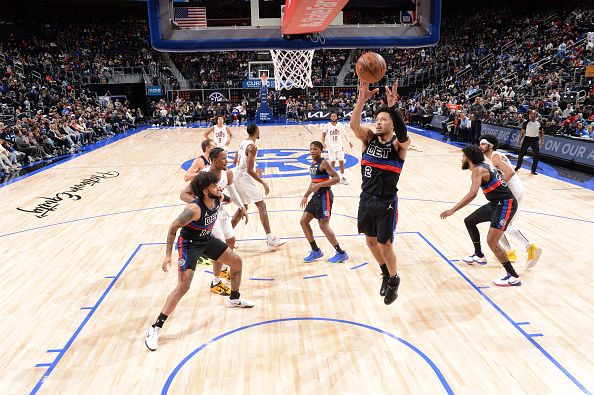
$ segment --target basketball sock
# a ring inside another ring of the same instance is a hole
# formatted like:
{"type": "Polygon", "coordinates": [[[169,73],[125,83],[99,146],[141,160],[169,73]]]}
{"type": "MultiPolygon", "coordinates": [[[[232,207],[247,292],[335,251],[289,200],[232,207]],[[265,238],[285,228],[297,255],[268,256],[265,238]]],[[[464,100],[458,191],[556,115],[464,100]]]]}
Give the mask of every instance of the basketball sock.
{"type": "Polygon", "coordinates": [[[502,264],[505,269],[507,273],[515,277],[519,277],[519,276],[513,267],[510,261],[507,261],[502,264]]]}
{"type": "Polygon", "coordinates": [[[382,264],[381,266],[380,264],[380,268],[382,272],[382,275],[387,276],[389,276],[389,272],[386,264],[382,264]]]}
{"type": "Polygon", "coordinates": [[[396,286],[398,282],[399,277],[397,276],[399,275],[394,275],[396,276],[390,276],[388,282],[389,285],[392,286],[396,286]]]}
{"type": "Polygon", "coordinates": [[[212,282],[213,286],[214,286],[220,283],[221,281],[219,277],[218,276],[214,276],[212,282]]]}
{"type": "Polygon", "coordinates": [[[343,254],[346,252],[341,249],[339,244],[336,244],[334,247],[337,252],[341,254],[343,254]]]}
{"type": "Polygon", "coordinates": [[[315,241],[315,240],[310,242],[310,245],[313,251],[318,251],[320,250],[315,241]]]}
{"type": "Polygon", "coordinates": [[[230,299],[238,299],[240,298],[240,294],[239,291],[231,291],[230,295],[230,299]]]}
{"type": "Polygon", "coordinates": [[[481,258],[485,256],[484,255],[481,249],[481,245],[479,240],[478,242],[473,242],[475,254],[476,255],[481,258]]]}
{"type": "Polygon", "coordinates": [[[506,251],[510,251],[512,249],[510,244],[505,234],[503,234],[500,239],[499,242],[500,246],[506,251]]]}
{"type": "Polygon", "coordinates": [[[162,313],[160,313],[155,323],[154,325],[153,323],[153,327],[157,327],[162,328],[164,323],[168,317],[168,316],[162,313]]]}
{"type": "Polygon", "coordinates": [[[509,235],[510,234],[523,244],[526,250],[529,248],[530,244],[529,240],[518,230],[516,229],[511,229],[513,230],[508,230],[509,235]]]}

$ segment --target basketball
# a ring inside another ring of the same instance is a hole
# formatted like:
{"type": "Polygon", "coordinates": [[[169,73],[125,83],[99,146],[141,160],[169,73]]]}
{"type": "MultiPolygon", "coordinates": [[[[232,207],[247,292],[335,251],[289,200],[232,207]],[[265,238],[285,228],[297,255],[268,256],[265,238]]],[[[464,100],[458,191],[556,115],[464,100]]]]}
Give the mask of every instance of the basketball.
{"type": "Polygon", "coordinates": [[[363,81],[369,83],[375,83],[381,80],[384,76],[386,72],[386,65],[385,61],[382,56],[376,53],[372,52],[366,52],[357,60],[356,67],[356,73],[359,78],[363,81]]]}

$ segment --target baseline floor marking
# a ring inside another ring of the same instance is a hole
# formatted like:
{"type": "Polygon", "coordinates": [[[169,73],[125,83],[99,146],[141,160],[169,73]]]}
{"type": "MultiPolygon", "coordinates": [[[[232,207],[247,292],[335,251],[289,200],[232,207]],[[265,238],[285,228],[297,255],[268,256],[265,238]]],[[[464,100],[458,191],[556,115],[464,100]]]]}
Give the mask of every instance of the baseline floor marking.
{"type": "Polygon", "coordinates": [[[488,296],[484,293],[482,289],[471,280],[457,267],[450,262],[443,253],[428,240],[422,233],[418,232],[419,236],[451,267],[473,288],[498,312],[531,343],[550,361],[584,393],[590,395],[592,393],[580,382],[564,367],[533,338],[536,336],[531,336],[500,307],[488,296]]]}
{"type": "Polygon", "coordinates": [[[171,373],[166,381],[161,393],[163,395],[167,394],[174,378],[185,364],[194,356],[209,345],[228,336],[241,331],[264,325],[284,322],[299,321],[321,321],[351,325],[371,330],[396,340],[403,344],[421,357],[432,369],[440,381],[447,394],[454,394],[454,392],[437,366],[430,358],[419,349],[411,343],[403,339],[381,329],[365,324],[353,321],[330,318],[316,317],[295,317],[293,318],[283,318],[254,323],[240,327],[224,333],[203,344],[193,351],[180,362],[171,373]]]}

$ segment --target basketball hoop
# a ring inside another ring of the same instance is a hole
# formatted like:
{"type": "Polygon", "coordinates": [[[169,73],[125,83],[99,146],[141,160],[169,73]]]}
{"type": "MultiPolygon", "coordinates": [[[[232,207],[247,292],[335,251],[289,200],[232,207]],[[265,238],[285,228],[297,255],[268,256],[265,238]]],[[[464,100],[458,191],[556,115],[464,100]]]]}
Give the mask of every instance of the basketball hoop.
{"type": "Polygon", "coordinates": [[[276,90],[298,88],[314,87],[311,79],[313,57],[315,50],[279,50],[273,49],[270,50],[274,66],[274,77],[276,90]]]}

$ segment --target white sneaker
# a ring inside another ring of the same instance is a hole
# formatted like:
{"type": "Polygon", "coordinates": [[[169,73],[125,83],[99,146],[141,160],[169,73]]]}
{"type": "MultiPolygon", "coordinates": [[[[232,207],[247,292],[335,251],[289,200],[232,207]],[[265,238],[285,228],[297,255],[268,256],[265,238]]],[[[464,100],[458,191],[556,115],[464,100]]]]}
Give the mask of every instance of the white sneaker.
{"type": "Polygon", "coordinates": [[[487,261],[486,256],[480,257],[479,257],[475,254],[471,254],[473,255],[466,256],[461,258],[462,261],[468,264],[472,264],[475,263],[482,265],[488,264],[487,263],[487,261]]]}
{"type": "Polygon", "coordinates": [[[271,251],[285,244],[287,242],[285,241],[280,240],[275,236],[273,236],[267,240],[267,247],[269,251],[271,251]]]}
{"type": "Polygon", "coordinates": [[[497,286],[505,287],[514,286],[520,286],[521,282],[519,277],[515,277],[508,273],[506,276],[500,279],[493,280],[493,283],[497,286]]]}
{"type": "Polygon", "coordinates": [[[152,351],[156,351],[158,344],[158,339],[160,334],[162,330],[163,329],[159,327],[155,327],[151,326],[148,331],[145,338],[145,344],[148,349],[152,351]]]}
{"type": "Polygon", "coordinates": [[[228,298],[226,302],[227,307],[234,308],[251,308],[255,306],[256,305],[252,302],[245,299],[240,298],[238,299],[232,299],[228,298]]]}
{"type": "Polygon", "coordinates": [[[348,183],[345,177],[343,176],[340,181],[340,183],[344,185],[348,185],[348,183]]]}

